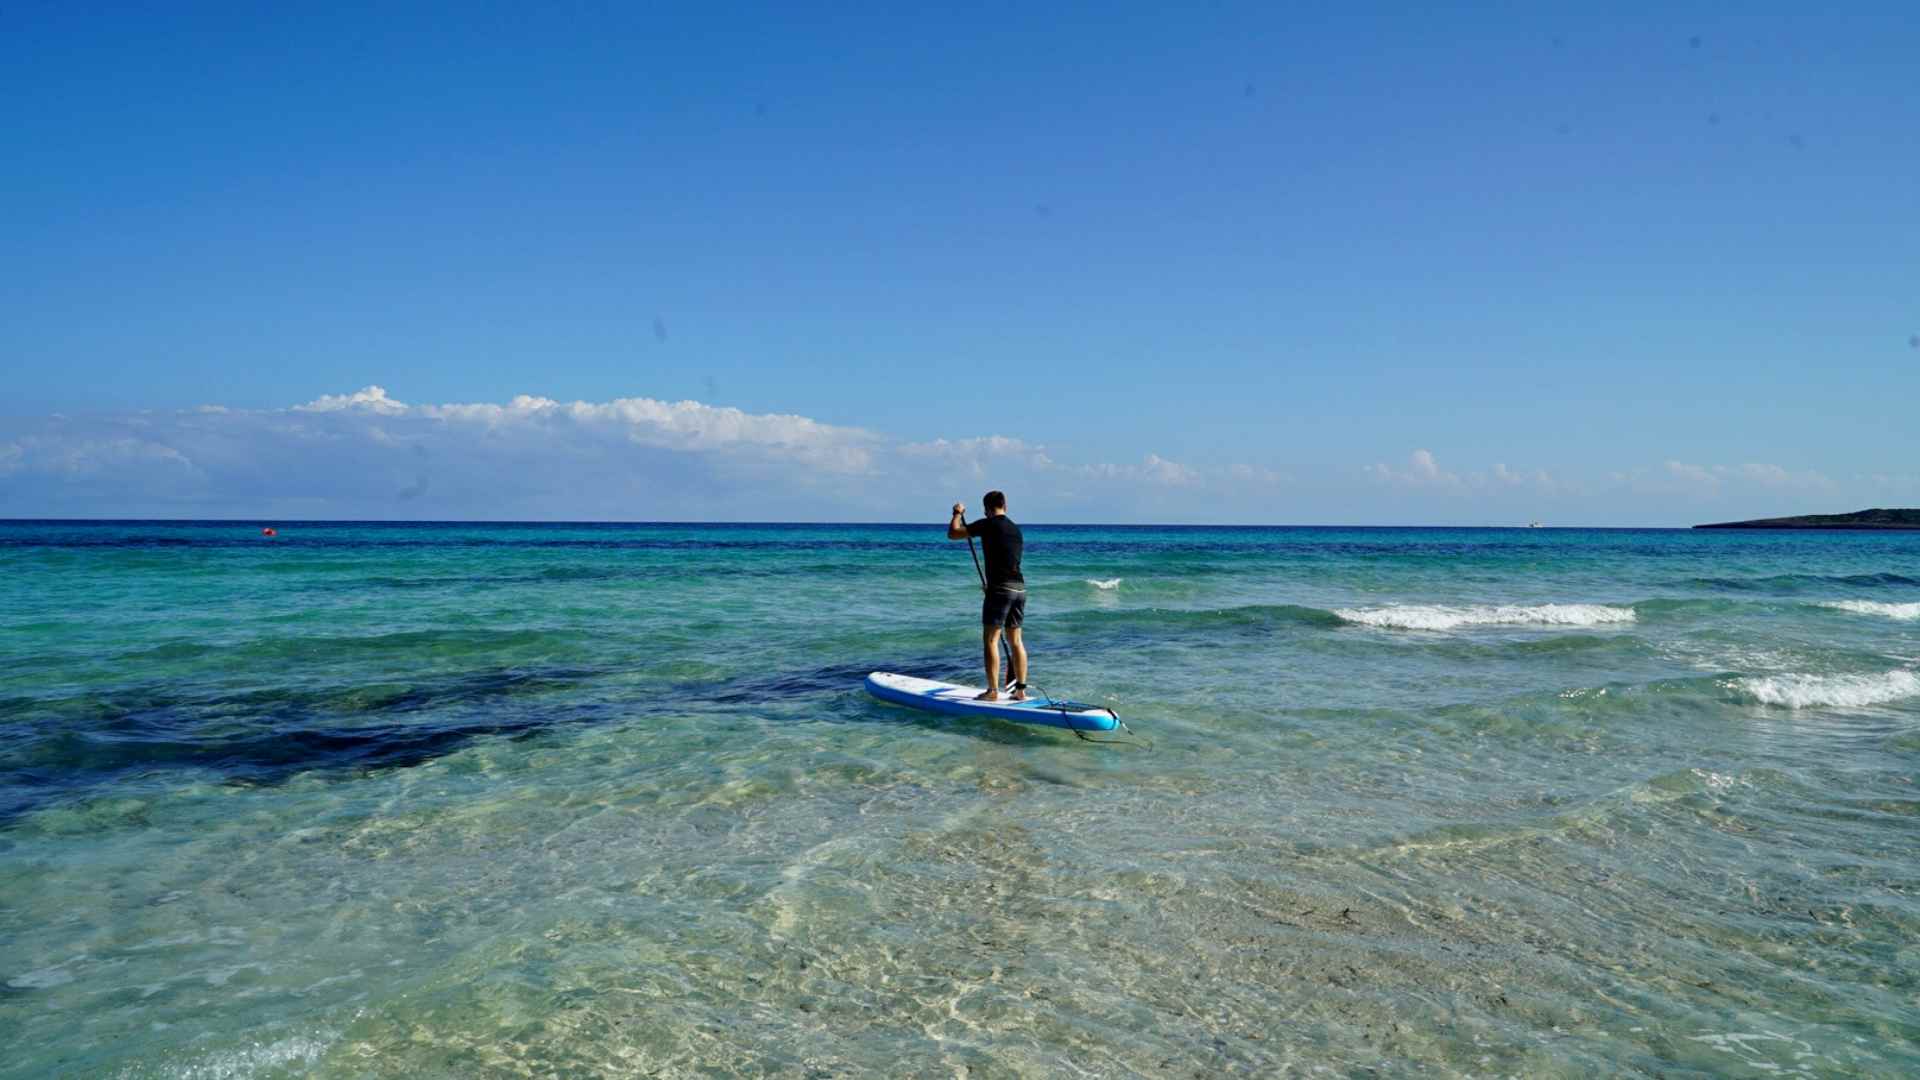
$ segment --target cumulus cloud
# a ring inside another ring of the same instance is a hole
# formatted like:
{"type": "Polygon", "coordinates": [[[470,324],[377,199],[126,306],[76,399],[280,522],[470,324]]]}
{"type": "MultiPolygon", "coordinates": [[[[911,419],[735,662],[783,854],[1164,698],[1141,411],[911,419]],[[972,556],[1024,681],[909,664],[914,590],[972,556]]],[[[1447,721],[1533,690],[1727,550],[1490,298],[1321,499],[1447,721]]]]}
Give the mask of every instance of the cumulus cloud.
{"type": "Polygon", "coordinates": [[[957,439],[937,438],[929,442],[912,442],[901,445],[902,452],[912,455],[936,457],[1015,456],[1037,452],[1041,449],[1020,439],[996,434],[992,435],[957,439]]]}
{"type": "Polygon", "coordinates": [[[212,404],[186,410],[27,421],[0,426],[0,501],[14,513],[85,516],[566,517],[617,519],[783,518],[893,516],[911,493],[933,491],[963,499],[977,481],[1021,492],[1042,505],[1129,505],[1135,500],[1220,514],[1231,499],[1285,482],[1283,475],[1255,465],[1196,466],[1150,452],[1134,462],[1062,462],[1041,444],[1005,434],[963,435],[913,442],[789,413],[757,413],[695,401],[630,397],[594,402],[522,394],[503,402],[416,403],[373,385],[277,409],[230,409],[212,404]]]}
{"type": "Polygon", "coordinates": [[[1712,469],[1698,465],[1685,463],[1670,459],[1664,464],[1668,474],[1678,479],[1692,483],[1709,486],[1717,484],[1719,480],[1712,469]]]}
{"type": "Polygon", "coordinates": [[[1201,482],[1202,474],[1194,468],[1161,457],[1154,453],[1147,453],[1139,464],[1098,463],[1079,466],[1075,471],[1083,476],[1100,480],[1127,483],[1141,483],[1179,487],[1192,486],[1201,482]]]}
{"type": "MultiPolygon", "coordinates": [[[[341,395],[324,395],[303,405],[294,406],[294,411],[311,412],[334,412],[350,410],[360,410],[382,415],[397,415],[405,413],[408,407],[404,403],[391,399],[383,387],[371,385],[353,393],[341,395]]],[[[202,410],[220,409],[220,406],[201,406],[202,410]]]]}
{"type": "Polygon", "coordinates": [[[1247,463],[1237,463],[1227,466],[1226,475],[1236,482],[1252,487],[1273,487],[1287,484],[1293,482],[1293,477],[1285,472],[1247,463]]]}
{"type": "MultiPolygon", "coordinates": [[[[1223,464],[1155,451],[1120,460],[1010,434],[953,432],[917,441],[792,413],[758,413],[706,402],[637,396],[571,402],[528,393],[500,401],[424,403],[374,384],[280,408],[200,408],[0,421],[0,513],[18,516],[557,518],[616,520],[901,520],[992,487],[1008,491],[1034,520],[1488,520],[1502,503],[1520,521],[1590,493],[1578,479],[1502,462],[1466,468],[1423,447],[1360,471],[1375,482],[1356,494],[1352,464],[1223,464]],[[1415,494],[1432,500],[1409,511],[1415,494]]],[[[1696,464],[1674,458],[1615,473],[1616,490],[1640,521],[1675,519],[1709,500],[1767,510],[1795,491],[1842,494],[1823,473],[1782,464],[1696,464]]],[[[1898,505],[1916,482],[1909,476],[1877,475],[1848,482],[1870,504],[1898,505]]]]}
{"type": "Polygon", "coordinates": [[[0,428],[0,507],[27,515],[218,516],[682,517],[771,516],[766,508],[785,504],[788,517],[831,484],[872,473],[880,440],[867,431],[788,414],[759,414],[696,402],[633,397],[601,402],[564,402],[524,395],[503,403],[409,404],[376,385],[279,409],[229,409],[213,405],[184,410],[5,422],[0,428]]]}
{"type": "Polygon", "coordinates": [[[1568,488],[1543,469],[1515,469],[1498,462],[1485,471],[1461,472],[1443,468],[1433,453],[1425,448],[1410,452],[1405,468],[1396,468],[1380,462],[1366,467],[1362,471],[1376,482],[1395,487],[1466,496],[1476,495],[1485,496],[1508,492],[1552,495],[1564,493],[1568,488]]]}
{"type": "MultiPolygon", "coordinates": [[[[1353,465],[1295,465],[1284,472],[1258,463],[1214,463],[1151,452],[1117,462],[1001,432],[910,440],[791,413],[753,413],[725,405],[635,397],[573,403],[528,393],[500,402],[424,404],[379,385],[272,409],[231,409],[215,404],[173,411],[0,420],[0,512],[27,517],[542,517],[546,519],[905,519],[922,513],[924,500],[970,500],[987,485],[1003,488],[1040,521],[1151,519],[1158,521],[1305,521],[1358,511],[1381,521],[1438,516],[1481,521],[1502,501],[1520,517],[1534,517],[1543,499],[1570,500],[1591,494],[1581,481],[1504,463],[1464,468],[1420,447],[1398,463],[1362,467],[1380,487],[1356,497],[1353,465]],[[1406,510],[1413,493],[1449,501],[1456,509],[1406,510]]],[[[1783,493],[1840,491],[1823,473],[1779,463],[1689,463],[1677,458],[1612,474],[1642,522],[1652,506],[1675,518],[1704,503],[1779,503],[1783,493]]],[[[1874,475],[1848,481],[1861,497],[1894,506],[1915,488],[1912,477],[1874,475]]]]}
{"type": "MultiPolygon", "coordinates": [[[[642,397],[621,398],[603,402],[561,402],[547,397],[519,394],[506,403],[455,403],[412,406],[392,398],[384,388],[374,384],[350,394],[324,395],[290,411],[304,413],[343,413],[395,419],[431,421],[443,430],[483,431],[494,437],[510,432],[558,440],[611,437],[646,446],[682,451],[725,453],[744,459],[797,462],[837,472],[858,473],[870,467],[872,435],[858,428],[833,426],[793,414],[751,414],[739,409],[686,400],[671,402],[642,397]]],[[[403,440],[410,433],[370,426],[367,437],[390,443],[403,440]]],[[[424,432],[416,425],[411,434],[418,438],[424,432]]]]}
{"type": "Polygon", "coordinates": [[[928,462],[942,468],[947,475],[959,474],[976,479],[984,476],[988,469],[1011,462],[1042,471],[1054,468],[1056,464],[1043,447],[1018,438],[995,434],[955,439],[937,438],[928,442],[907,442],[896,448],[903,457],[928,462]]]}
{"type": "Polygon", "coordinates": [[[1015,464],[1034,474],[1059,478],[1077,478],[1122,484],[1188,487],[1199,485],[1210,479],[1251,478],[1251,467],[1241,466],[1238,474],[1231,466],[1212,478],[1201,470],[1148,452],[1138,463],[1113,463],[1063,464],[1053,459],[1044,447],[1013,437],[993,435],[955,439],[938,438],[929,442],[904,443],[897,448],[902,457],[927,460],[962,467],[969,476],[981,477],[990,469],[1015,464]]]}
{"type": "Polygon", "coordinates": [[[456,404],[422,407],[419,414],[437,419],[495,424],[523,421],[569,421],[582,424],[607,424],[624,430],[629,438],[658,445],[705,449],[741,443],[780,447],[804,447],[864,440],[870,437],[858,429],[829,426],[805,417],[788,414],[749,414],[736,408],[713,406],[690,400],[669,402],[646,398],[623,398],[601,403],[578,401],[564,404],[548,398],[519,395],[504,406],[492,404],[456,404]]]}
{"type": "Polygon", "coordinates": [[[1747,479],[1767,487],[1819,489],[1833,487],[1832,480],[1814,470],[1791,471],[1774,464],[1750,464],[1739,466],[1739,473],[1747,479]]]}
{"type": "Polygon", "coordinates": [[[1191,467],[1162,458],[1156,454],[1148,453],[1143,460],[1142,469],[1145,476],[1156,483],[1182,486],[1197,483],[1201,475],[1191,467]]]}
{"type": "Polygon", "coordinates": [[[1550,474],[1544,469],[1524,470],[1510,470],[1505,464],[1497,463],[1493,466],[1492,478],[1495,483],[1510,488],[1528,487],[1547,493],[1557,491],[1559,486],[1550,474]]]}
{"type": "MultiPolygon", "coordinates": [[[[63,438],[29,436],[0,451],[0,466],[11,471],[37,471],[73,476],[94,474],[130,466],[155,466],[191,471],[194,463],[175,447],[151,439],[128,434],[63,438]]],[[[129,419],[128,428],[138,429],[148,426],[138,417],[129,419]]]]}
{"type": "Polygon", "coordinates": [[[1442,469],[1433,454],[1428,449],[1416,449],[1409,455],[1406,468],[1398,470],[1380,462],[1368,467],[1364,470],[1378,482],[1408,487],[1447,489],[1458,489],[1463,486],[1460,475],[1442,469]]]}

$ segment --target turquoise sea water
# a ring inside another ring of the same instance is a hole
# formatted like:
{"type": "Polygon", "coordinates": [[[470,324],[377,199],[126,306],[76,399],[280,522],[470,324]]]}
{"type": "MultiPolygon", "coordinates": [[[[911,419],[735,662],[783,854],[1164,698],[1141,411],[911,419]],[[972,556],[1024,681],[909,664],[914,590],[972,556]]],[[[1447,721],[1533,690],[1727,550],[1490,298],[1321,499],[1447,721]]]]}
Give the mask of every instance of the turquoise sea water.
{"type": "Polygon", "coordinates": [[[0,524],[0,1076],[1197,1075],[1309,1072],[1451,1075],[1912,1075],[1920,1070],[1920,534],[1027,527],[1034,681],[1049,691],[1114,706],[1154,748],[1092,747],[1063,732],[925,716],[867,698],[859,681],[872,668],[977,683],[977,593],[968,552],[931,526],[284,525],[275,540],[239,523],[0,524]]]}

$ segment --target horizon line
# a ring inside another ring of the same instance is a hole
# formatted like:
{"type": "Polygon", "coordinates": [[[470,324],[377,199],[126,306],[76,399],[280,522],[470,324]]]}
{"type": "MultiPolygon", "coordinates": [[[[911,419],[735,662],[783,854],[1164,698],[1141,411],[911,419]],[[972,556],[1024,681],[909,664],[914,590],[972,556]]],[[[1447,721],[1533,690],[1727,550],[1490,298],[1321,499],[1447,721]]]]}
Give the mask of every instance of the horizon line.
{"type": "MultiPolygon", "coordinates": [[[[0,516],[0,524],[189,524],[275,526],[291,524],[409,526],[444,525],[559,526],[568,525],[669,526],[839,526],[940,527],[944,522],[863,520],[633,519],[483,519],[206,517],[24,517],[0,516]]],[[[1235,522],[1120,522],[1030,521],[1026,524],[1036,527],[1123,528],[1342,529],[1498,529],[1621,530],[1644,531],[1689,530],[1698,526],[1688,525],[1563,525],[1491,523],[1469,524],[1398,524],[1235,522]]]]}

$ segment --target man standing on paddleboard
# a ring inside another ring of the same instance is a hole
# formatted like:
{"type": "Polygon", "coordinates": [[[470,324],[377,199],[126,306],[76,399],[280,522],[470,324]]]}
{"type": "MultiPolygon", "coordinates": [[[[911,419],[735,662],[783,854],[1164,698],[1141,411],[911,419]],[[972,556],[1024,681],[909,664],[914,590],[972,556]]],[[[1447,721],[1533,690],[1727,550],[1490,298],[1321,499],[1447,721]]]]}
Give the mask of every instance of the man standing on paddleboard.
{"type": "Polygon", "coordinates": [[[1027,592],[1020,567],[1024,541],[1021,530],[1006,514],[1006,500],[1003,493],[995,489],[982,497],[986,516],[968,524],[963,503],[954,504],[947,534],[950,541],[979,537],[985,552],[984,591],[982,622],[987,688],[977,700],[999,701],[1001,666],[999,643],[1004,631],[1010,651],[1013,670],[1012,701],[1027,700],[1028,660],[1021,633],[1027,592]]]}

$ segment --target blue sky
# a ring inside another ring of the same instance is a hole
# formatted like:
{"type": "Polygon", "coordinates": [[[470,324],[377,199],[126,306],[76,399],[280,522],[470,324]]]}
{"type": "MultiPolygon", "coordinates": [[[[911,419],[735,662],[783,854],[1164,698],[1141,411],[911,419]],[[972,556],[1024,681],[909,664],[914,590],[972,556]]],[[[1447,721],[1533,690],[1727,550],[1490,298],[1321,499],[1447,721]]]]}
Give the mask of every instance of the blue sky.
{"type": "Polygon", "coordinates": [[[1920,16],[1909,4],[1831,14],[1721,14],[1718,5],[1611,5],[1605,15],[1376,9],[1366,15],[1226,4],[916,13],[893,7],[499,7],[132,10],[10,7],[0,39],[0,364],[0,515],[907,519],[1001,485],[1032,520],[1647,524],[1920,502],[1912,404],[1920,399],[1920,16]]]}

